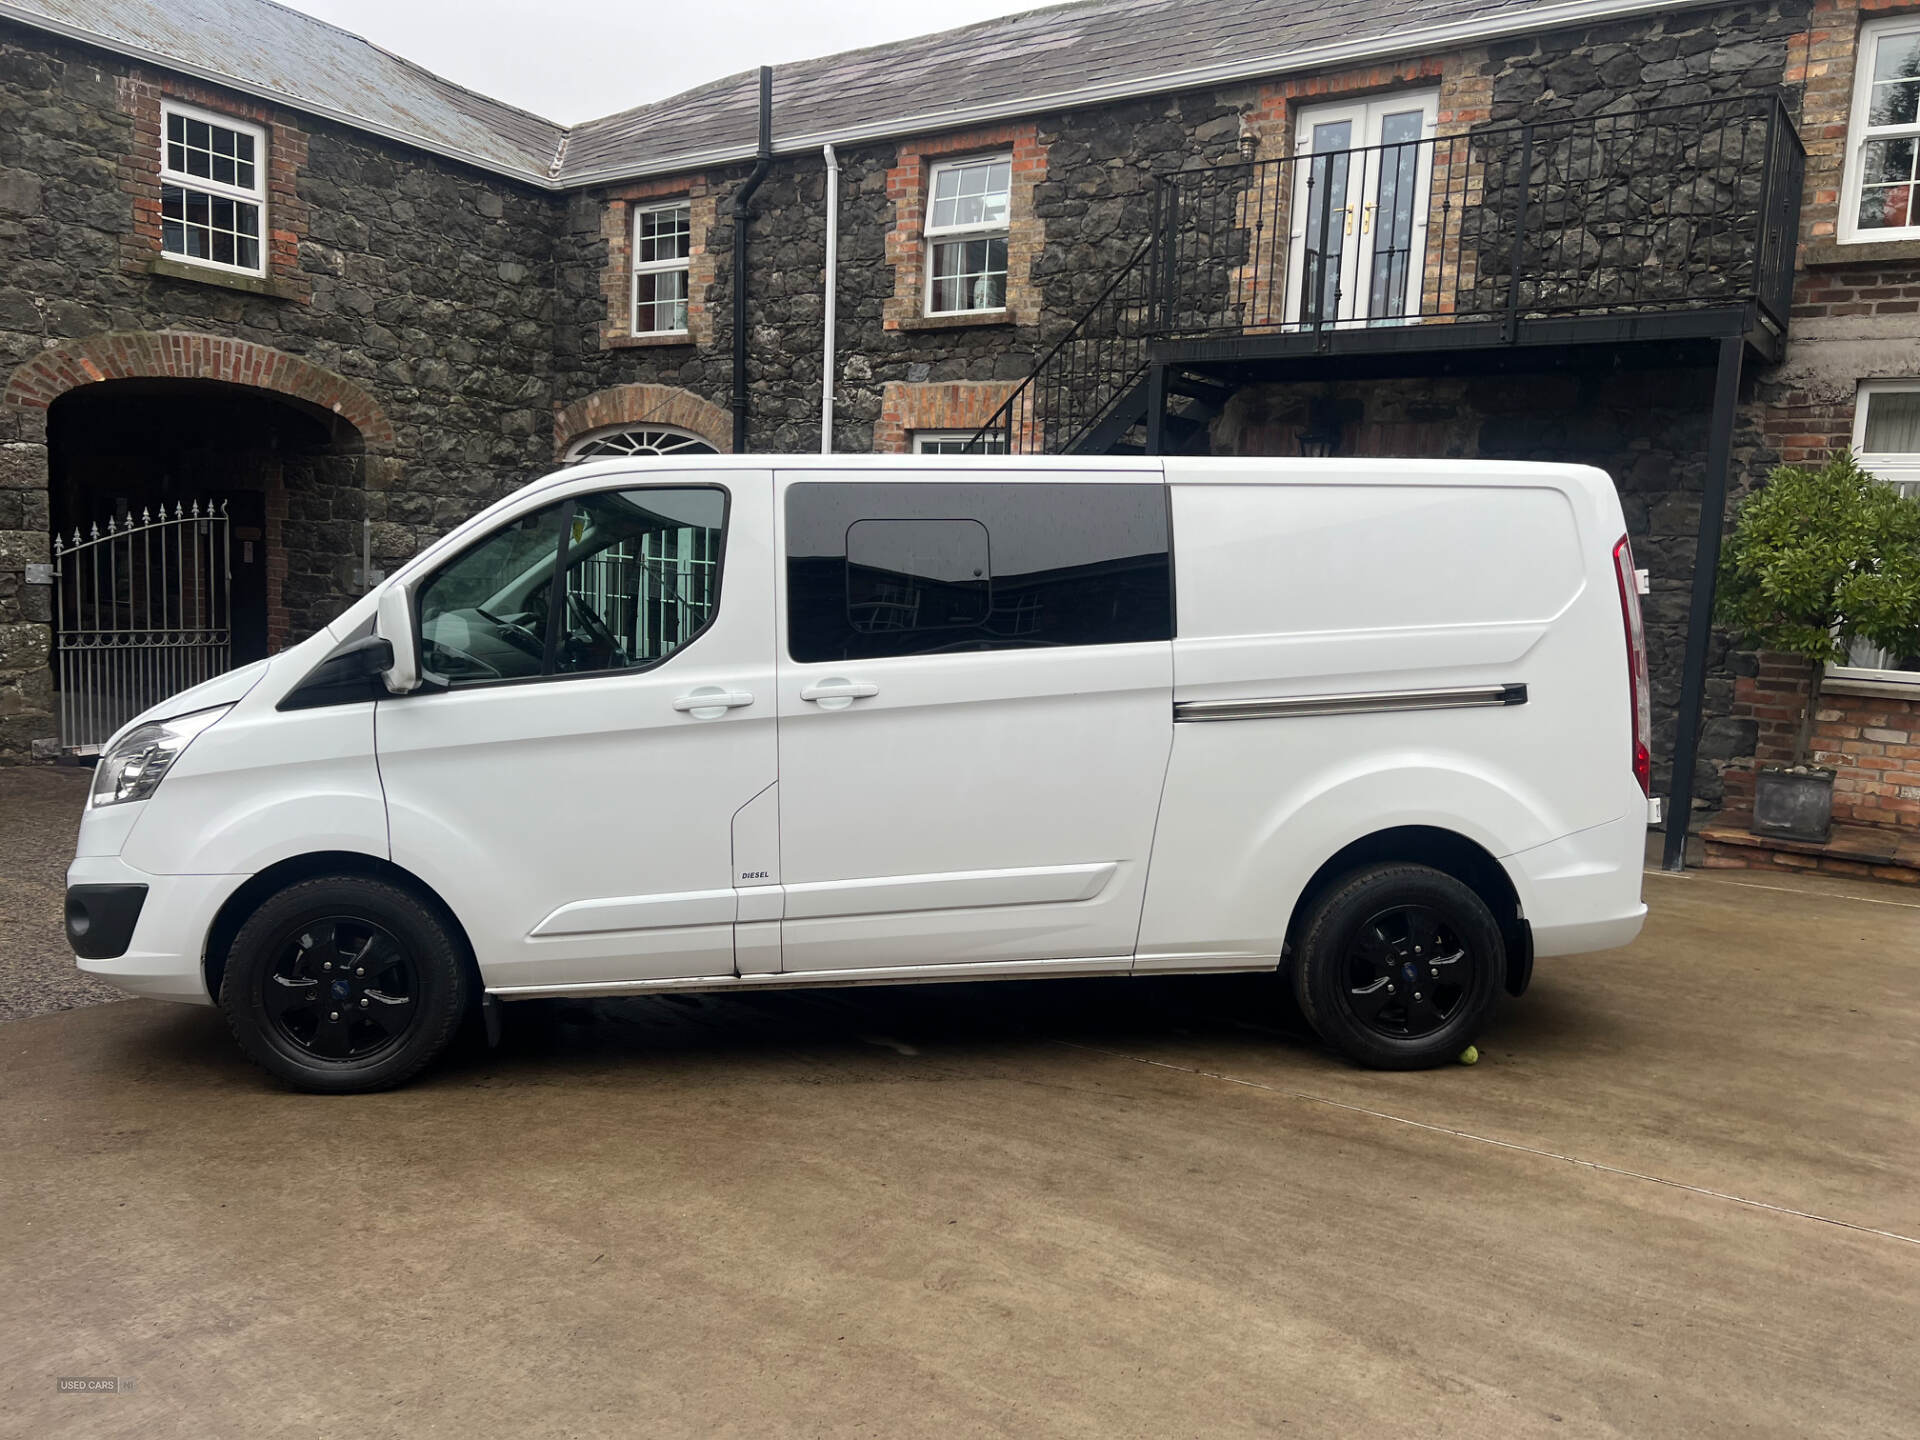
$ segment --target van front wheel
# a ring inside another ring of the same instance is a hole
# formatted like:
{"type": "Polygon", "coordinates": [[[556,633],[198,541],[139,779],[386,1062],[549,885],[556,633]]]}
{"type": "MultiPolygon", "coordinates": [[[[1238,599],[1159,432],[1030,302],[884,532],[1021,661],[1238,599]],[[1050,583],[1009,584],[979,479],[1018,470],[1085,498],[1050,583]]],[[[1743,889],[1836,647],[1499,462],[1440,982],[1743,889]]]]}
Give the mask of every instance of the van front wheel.
{"type": "Polygon", "coordinates": [[[1293,973],[1294,991],[1305,1017],[1324,1041],[1359,1064],[1382,1069],[1420,1069],[1454,1060],[1492,1017],[1505,962],[1504,947],[1496,919],[1473,889],[1442,871],[1415,864],[1387,864],[1360,870],[1340,880],[1318,900],[1302,928],[1293,973]]]}
{"type": "Polygon", "coordinates": [[[240,1046],[257,1064],[296,1089],[319,1093],[354,1093],[388,1088],[404,1083],[439,1056],[453,1039],[467,1006],[469,986],[462,948],[443,918],[408,890],[368,876],[322,876],[295,883],[266,900],[234,936],[218,1001],[240,1046]]]}

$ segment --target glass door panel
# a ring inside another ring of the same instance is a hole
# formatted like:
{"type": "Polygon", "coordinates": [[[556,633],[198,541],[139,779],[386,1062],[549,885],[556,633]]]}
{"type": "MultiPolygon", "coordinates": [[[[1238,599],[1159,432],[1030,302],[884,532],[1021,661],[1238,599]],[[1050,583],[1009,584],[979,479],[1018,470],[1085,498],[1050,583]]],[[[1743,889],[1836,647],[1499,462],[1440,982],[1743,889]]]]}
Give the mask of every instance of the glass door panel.
{"type": "Polygon", "coordinates": [[[1437,118],[1437,96],[1430,94],[1339,106],[1317,107],[1302,114],[1297,135],[1293,213],[1296,217],[1289,263],[1290,319],[1300,326],[1402,322],[1420,312],[1429,190],[1432,182],[1432,134],[1437,118]]]}

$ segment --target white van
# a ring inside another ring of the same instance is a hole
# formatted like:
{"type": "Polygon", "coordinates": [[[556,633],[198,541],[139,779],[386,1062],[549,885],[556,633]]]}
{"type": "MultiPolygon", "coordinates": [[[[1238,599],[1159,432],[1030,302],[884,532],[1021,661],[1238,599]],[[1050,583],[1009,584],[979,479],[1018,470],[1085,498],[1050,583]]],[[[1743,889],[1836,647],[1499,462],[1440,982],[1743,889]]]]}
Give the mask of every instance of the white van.
{"type": "Polygon", "coordinates": [[[961,980],[1284,970],[1317,1033],[1363,1065],[1412,1068],[1455,1058],[1542,957],[1620,947],[1637,935],[1649,775],[1647,683],[1635,577],[1616,491],[1599,470],[1550,465],[1376,461],[741,458],[588,463],[528,485],[417,555],[320,635],[177,696],[124,727],[101,756],[67,889],[68,934],[82,969],[141,995],[221,1006],[246,1053],[293,1086],[336,1093],[397,1085],[437,1057],[472,1006],[530,998],[961,980]]]}

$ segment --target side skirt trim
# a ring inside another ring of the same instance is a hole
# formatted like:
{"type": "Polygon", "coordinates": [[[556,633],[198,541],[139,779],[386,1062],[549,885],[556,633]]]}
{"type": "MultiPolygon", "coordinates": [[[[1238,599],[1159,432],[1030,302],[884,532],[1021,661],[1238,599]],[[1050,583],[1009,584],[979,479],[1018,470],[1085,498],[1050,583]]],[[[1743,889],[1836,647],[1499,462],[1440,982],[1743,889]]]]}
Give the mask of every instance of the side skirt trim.
{"type": "MultiPolygon", "coordinates": [[[[490,987],[486,993],[504,1001],[549,997],[610,997],[655,993],[716,993],[730,991],[946,983],[1001,979],[1031,979],[1126,976],[1135,973],[1133,957],[1104,957],[1070,960],[969,963],[894,968],[693,977],[539,986],[490,987]]],[[[1233,973],[1274,968],[1272,958],[1243,961],[1236,958],[1181,973],[1233,973]]]]}

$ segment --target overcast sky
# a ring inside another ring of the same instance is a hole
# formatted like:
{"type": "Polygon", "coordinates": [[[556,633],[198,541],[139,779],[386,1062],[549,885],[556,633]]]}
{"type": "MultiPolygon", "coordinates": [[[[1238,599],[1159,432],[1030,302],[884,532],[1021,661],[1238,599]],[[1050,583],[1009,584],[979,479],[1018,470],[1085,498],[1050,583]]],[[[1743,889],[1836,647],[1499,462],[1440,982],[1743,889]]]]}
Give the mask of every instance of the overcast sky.
{"type": "Polygon", "coordinates": [[[889,41],[1036,8],[1046,0],[942,0],[938,6],[916,7],[893,0],[693,0],[692,4],[621,3],[617,0],[281,0],[293,7],[325,19],[456,82],[566,124],[597,117],[763,64],[781,63],[889,41]]]}

